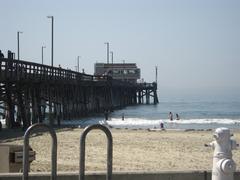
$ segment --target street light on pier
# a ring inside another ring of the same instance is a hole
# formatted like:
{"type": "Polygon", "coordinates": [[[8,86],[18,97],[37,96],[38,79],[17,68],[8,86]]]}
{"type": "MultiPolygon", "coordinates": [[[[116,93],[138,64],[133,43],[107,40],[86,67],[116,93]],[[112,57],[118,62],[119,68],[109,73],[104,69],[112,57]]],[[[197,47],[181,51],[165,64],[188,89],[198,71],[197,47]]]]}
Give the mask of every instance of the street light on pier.
{"type": "Polygon", "coordinates": [[[155,66],[155,81],[157,84],[158,78],[158,66],[155,66]]]}
{"type": "Polygon", "coordinates": [[[77,59],[77,72],[80,72],[80,65],[79,60],[81,56],[78,56],[77,59]]]}
{"type": "Polygon", "coordinates": [[[111,62],[113,65],[113,51],[110,52],[111,56],[111,62]]]}
{"type": "Polygon", "coordinates": [[[113,78],[113,51],[110,51],[111,57],[111,65],[112,63],[111,68],[111,75],[113,78]]]}
{"type": "Polygon", "coordinates": [[[17,34],[17,45],[18,57],[18,61],[20,58],[20,45],[19,38],[19,34],[22,34],[24,32],[18,31],[17,34]]]}
{"type": "Polygon", "coordinates": [[[46,46],[42,46],[42,63],[43,65],[44,54],[43,53],[43,49],[47,47],[46,46]]]}
{"type": "Polygon", "coordinates": [[[52,30],[51,35],[51,42],[52,44],[51,49],[51,65],[53,68],[53,40],[54,34],[53,36],[54,28],[54,17],[52,16],[48,16],[46,17],[51,19],[51,23],[52,27],[51,30],[52,30]]]}
{"type": "Polygon", "coordinates": [[[107,64],[109,64],[109,42],[107,42],[103,43],[107,45],[107,64]]]}
{"type": "Polygon", "coordinates": [[[122,60],[123,64],[122,79],[123,79],[124,82],[125,76],[125,60],[122,60]]]}

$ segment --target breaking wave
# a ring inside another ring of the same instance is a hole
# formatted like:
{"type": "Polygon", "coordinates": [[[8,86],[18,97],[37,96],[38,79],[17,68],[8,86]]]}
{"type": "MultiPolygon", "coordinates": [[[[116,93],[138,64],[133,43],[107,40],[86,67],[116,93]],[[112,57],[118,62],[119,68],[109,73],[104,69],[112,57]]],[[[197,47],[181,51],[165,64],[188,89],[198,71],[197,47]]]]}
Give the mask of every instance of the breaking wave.
{"type": "Polygon", "coordinates": [[[136,118],[125,118],[124,120],[116,118],[112,118],[111,120],[106,121],[102,121],[99,123],[105,123],[109,125],[110,126],[117,128],[156,128],[160,127],[160,123],[163,123],[165,127],[172,128],[192,128],[197,129],[197,127],[205,129],[210,128],[214,128],[220,126],[229,126],[233,128],[235,127],[239,128],[240,126],[240,119],[187,119],[175,120],[171,121],[167,119],[152,120],[136,118]]]}

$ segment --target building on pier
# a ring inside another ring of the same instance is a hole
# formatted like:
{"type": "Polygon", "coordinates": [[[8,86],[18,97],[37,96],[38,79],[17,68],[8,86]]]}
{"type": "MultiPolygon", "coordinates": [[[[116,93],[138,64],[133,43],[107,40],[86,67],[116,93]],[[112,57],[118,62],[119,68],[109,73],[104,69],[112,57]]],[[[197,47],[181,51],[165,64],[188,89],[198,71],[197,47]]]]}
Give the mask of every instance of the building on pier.
{"type": "Polygon", "coordinates": [[[94,71],[94,75],[107,75],[112,77],[113,79],[126,81],[134,83],[136,83],[139,78],[140,80],[141,75],[140,74],[140,68],[137,67],[136,63],[110,63],[95,63],[94,71]]]}

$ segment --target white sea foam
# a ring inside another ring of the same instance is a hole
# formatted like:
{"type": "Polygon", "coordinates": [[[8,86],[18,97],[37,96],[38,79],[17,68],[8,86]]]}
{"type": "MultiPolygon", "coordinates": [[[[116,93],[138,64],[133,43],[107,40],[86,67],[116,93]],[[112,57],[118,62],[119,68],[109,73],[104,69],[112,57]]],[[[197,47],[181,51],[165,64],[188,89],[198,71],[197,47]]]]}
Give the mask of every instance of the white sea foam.
{"type": "Polygon", "coordinates": [[[233,125],[240,125],[240,119],[187,119],[175,120],[171,121],[167,119],[157,120],[151,120],[136,118],[125,118],[124,120],[116,118],[112,118],[111,120],[107,121],[107,124],[114,127],[150,127],[148,128],[155,127],[159,127],[160,123],[163,123],[168,126],[177,125],[194,125],[192,124],[199,125],[208,125],[212,124],[233,125]]]}
{"type": "MultiPolygon", "coordinates": [[[[208,118],[204,119],[183,119],[170,121],[169,119],[164,119],[152,120],[140,118],[127,118],[125,117],[123,121],[122,118],[111,118],[110,120],[106,121],[105,122],[104,117],[91,117],[93,118],[88,118],[76,120],[66,120],[61,123],[63,125],[76,125],[80,127],[84,127],[91,124],[95,124],[97,123],[104,124],[117,128],[145,128],[143,129],[152,128],[159,128],[161,123],[163,123],[165,128],[182,129],[191,128],[195,129],[200,128],[206,129],[210,128],[214,128],[221,125],[224,126],[228,126],[231,128],[239,128],[240,126],[240,119],[218,119],[216,118],[212,119],[208,118]]],[[[4,126],[5,123],[5,119],[0,119],[0,120],[4,126]]]]}

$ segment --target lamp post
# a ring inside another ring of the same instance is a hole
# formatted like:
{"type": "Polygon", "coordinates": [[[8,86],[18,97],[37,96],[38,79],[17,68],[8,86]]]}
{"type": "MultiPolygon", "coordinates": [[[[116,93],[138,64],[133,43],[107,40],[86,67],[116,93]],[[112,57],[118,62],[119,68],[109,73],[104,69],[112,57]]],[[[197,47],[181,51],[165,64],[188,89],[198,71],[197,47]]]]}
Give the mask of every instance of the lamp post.
{"type": "Polygon", "coordinates": [[[18,61],[20,58],[20,48],[19,35],[19,34],[24,32],[18,31],[17,34],[17,42],[18,56],[18,61]]]}
{"type": "Polygon", "coordinates": [[[114,73],[113,75],[113,51],[110,51],[111,57],[111,75],[113,78],[114,73]]]}
{"type": "Polygon", "coordinates": [[[43,65],[44,54],[43,53],[43,49],[47,47],[46,46],[42,46],[41,50],[42,49],[41,53],[42,51],[42,63],[43,65]]]}
{"type": "Polygon", "coordinates": [[[80,56],[78,56],[77,59],[77,72],[80,72],[80,63],[79,62],[80,56]]]}
{"type": "Polygon", "coordinates": [[[113,65],[113,51],[110,52],[111,56],[111,62],[113,65]]]}
{"type": "Polygon", "coordinates": [[[52,30],[51,35],[52,36],[51,39],[52,46],[51,47],[51,65],[53,68],[53,39],[54,35],[53,37],[54,27],[54,17],[52,16],[48,16],[46,17],[51,19],[52,30]]]}
{"type": "Polygon", "coordinates": [[[123,72],[122,70],[123,74],[122,77],[124,82],[125,77],[125,60],[122,60],[123,64],[123,72]]]}
{"type": "Polygon", "coordinates": [[[155,80],[157,84],[158,78],[158,66],[155,66],[155,80]]]}
{"type": "Polygon", "coordinates": [[[107,64],[109,64],[109,42],[107,42],[103,43],[107,45],[107,64]]]}

